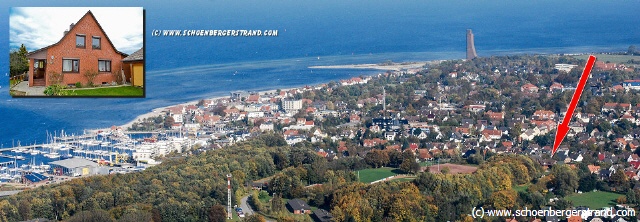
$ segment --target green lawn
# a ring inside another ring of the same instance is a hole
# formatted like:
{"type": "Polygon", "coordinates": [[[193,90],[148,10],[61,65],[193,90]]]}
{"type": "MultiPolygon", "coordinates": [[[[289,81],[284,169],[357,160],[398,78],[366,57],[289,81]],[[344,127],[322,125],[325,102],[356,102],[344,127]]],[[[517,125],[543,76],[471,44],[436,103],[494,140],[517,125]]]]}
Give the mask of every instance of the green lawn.
{"type": "Polygon", "coordinates": [[[70,96],[133,96],[143,96],[143,89],[138,87],[130,86],[122,86],[120,87],[108,87],[102,88],[80,89],[68,89],[70,96]]]}
{"type": "Polygon", "coordinates": [[[526,185],[522,185],[514,186],[513,189],[518,192],[526,192],[528,188],[531,184],[524,184],[526,185]]]}
{"type": "Polygon", "coordinates": [[[400,173],[400,170],[396,168],[384,167],[382,168],[366,169],[358,171],[359,173],[360,182],[366,183],[370,183],[377,180],[391,176],[396,175],[400,173]]]}
{"type": "Polygon", "coordinates": [[[624,195],[611,192],[595,191],[597,192],[590,192],[579,194],[572,195],[564,199],[572,201],[574,206],[586,206],[592,209],[599,209],[605,207],[615,206],[617,198],[624,195]]]}
{"type": "MultiPolygon", "coordinates": [[[[613,55],[599,54],[595,54],[597,61],[601,61],[606,62],[608,61],[612,63],[622,63],[627,64],[628,61],[632,59],[636,61],[640,61],[640,56],[622,55],[613,55]]],[[[587,60],[588,59],[588,55],[581,55],[577,56],[574,56],[575,58],[587,60]]]]}
{"type": "Polygon", "coordinates": [[[10,82],[10,86],[12,86],[16,85],[21,82],[21,80],[13,79],[11,79],[10,82]]]}

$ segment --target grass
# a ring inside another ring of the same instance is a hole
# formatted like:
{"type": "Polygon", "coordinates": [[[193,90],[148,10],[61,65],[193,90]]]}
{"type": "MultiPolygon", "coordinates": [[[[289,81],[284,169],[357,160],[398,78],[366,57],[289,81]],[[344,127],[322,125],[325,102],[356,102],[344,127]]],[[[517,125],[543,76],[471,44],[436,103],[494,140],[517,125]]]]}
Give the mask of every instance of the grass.
{"type": "Polygon", "coordinates": [[[122,86],[120,87],[110,87],[100,88],[78,89],[69,89],[71,96],[143,96],[144,89],[132,86],[122,86]]]}
{"type": "Polygon", "coordinates": [[[523,185],[518,185],[513,187],[514,190],[518,192],[526,192],[528,188],[531,184],[527,184],[523,185]]]}
{"type": "Polygon", "coordinates": [[[399,169],[395,168],[385,167],[381,167],[383,168],[366,169],[358,171],[359,173],[360,182],[366,183],[370,183],[374,181],[382,179],[387,177],[396,175],[401,173],[399,169]]]}
{"type": "Polygon", "coordinates": [[[402,178],[394,179],[391,181],[405,182],[409,182],[414,180],[416,178],[414,177],[408,177],[406,178],[402,178]]]}
{"type": "Polygon", "coordinates": [[[430,165],[435,165],[434,161],[422,161],[424,162],[420,162],[419,164],[421,167],[432,166],[430,165]]]}
{"type": "Polygon", "coordinates": [[[10,82],[10,86],[12,86],[16,85],[21,82],[21,80],[15,79],[11,79],[10,82]]]}
{"type": "MultiPolygon", "coordinates": [[[[622,55],[614,55],[600,54],[596,54],[597,60],[600,61],[606,62],[608,61],[612,63],[616,63],[621,64],[619,63],[627,64],[629,60],[633,59],[636,61],[640,61],[640,56],[622,55]]],[[[577,56],[573,56],[576,57],[574,58],[587,60],[589,56],[587,55],[579,55],[577,56]]]]}
{"type": "Polygon", "coordinates": [[[611,192],[598,191],[594,192],[590,192],[579,194],[572,195],[564,199],[572,201],[574,206],[584,206],[588,207],[592,209],[599,209],[605,207],[615,206],[617,198],[624,195],[611,192]]]}

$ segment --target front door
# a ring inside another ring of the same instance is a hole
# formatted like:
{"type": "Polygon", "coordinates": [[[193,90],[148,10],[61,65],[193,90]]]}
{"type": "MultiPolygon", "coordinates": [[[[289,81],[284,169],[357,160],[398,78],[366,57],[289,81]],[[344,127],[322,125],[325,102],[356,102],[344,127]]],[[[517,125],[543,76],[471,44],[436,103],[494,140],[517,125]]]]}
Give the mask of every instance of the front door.
{"type": "Polygon", "coordinates": [[[44,79],[45,77],[46,64],[46,60],[40,60],[36,59],[35,61],[34,59],[34,69],[33,78],[36,79],[44,79]]]}

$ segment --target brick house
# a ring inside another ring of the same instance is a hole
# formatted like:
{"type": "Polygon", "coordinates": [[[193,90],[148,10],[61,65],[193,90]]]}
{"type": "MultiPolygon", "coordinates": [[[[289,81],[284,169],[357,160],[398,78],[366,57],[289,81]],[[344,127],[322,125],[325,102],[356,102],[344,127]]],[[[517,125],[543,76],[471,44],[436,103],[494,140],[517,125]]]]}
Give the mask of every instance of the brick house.
{"type": "Polygon", "coordinates": [[[287,201],[287,208],[294,214],[310,214],[311,212],[311,207],[305,202],[299,199],[292,199],[287,201]]]}
{"type": "Polygon", "coordinates": [[[93,71],[98,72],[92,83],[96,85],[114,82],[115,78],[112,74],[112,72],[123,70],[122,60],[129,55],[117,50],[91,11],[88,11],[79,21],[71,24],[68,31],[64,31],[64,35],[58,42],[40,49],[31,52],[27,54],[29,61],[29,86],[48,86],[53,84],[52,77],[52,73],[58,73],[63,75],[61,85],[70,85],[79,82],[84,85],[88,83],[88,78],[83,74],[88,71],[93,71]]]}

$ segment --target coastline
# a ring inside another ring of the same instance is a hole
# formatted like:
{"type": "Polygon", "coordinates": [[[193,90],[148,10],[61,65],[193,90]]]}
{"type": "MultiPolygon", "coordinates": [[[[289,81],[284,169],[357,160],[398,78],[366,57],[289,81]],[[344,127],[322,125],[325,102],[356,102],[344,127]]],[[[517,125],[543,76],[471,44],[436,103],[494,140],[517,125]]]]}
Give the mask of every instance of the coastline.
{"type": "MultiPolygon", "coordinates": [[[[414,69],[420,68],[427,64],[431,65],[440,63],[448,60],[431,60],[427,61],[407,62],[387,64],[362,64],[340,65],[314,66],[307,67],[313,69],[364,69],[386,71],[396,71],[414,69]]],[[[125,131],[135,123],[147,118],[155,117],[163,114],[166,109],[177,106],[181,106],[196,105],[201,100],[212,100],[216,101],[222,99],[229,99],[231,96],[217,96],[219,97],[208,98],[204,98],[192,101],[154,108],[149,112],[139,115],[133,119],[124,124],[117,126],[125,131]]],[[[253,91],[261,95],[274,94],[279,90],[284,91],[303,88],[310,85],[302,85],[300,86],[286,88],[268,89],[260,91],[253,91]]],[[[102,128],[89,131],[92,132],[108,131],[112,128],[102,128]]],[[[319,83],[318,85],[327,84],[327,82],[323,83],[319,83]]],[[[244,90],[242,91],[253,92],[249,90],[244,90]]]]}
{"type": "MultiPolygon", "coordinates": [[[[159,107],[153,109],[149,112],[139,115],[133,119],[124,124],[115,127],[121,128],[126,131],[130,127],[135,123],[144,120],[142,119],[150,118],[158,116],[163,115],[163,111],[169,108],[177,106],[183,106],[194,105],[198,104],[202,100],[212,100],[217,101],[223,99],[229,99],[231,96],[217,96],[219,97],[205,98],[196,100],[177,104],[159,107]]],[[[268,89],[270,90],[257,91],[256,93],[261,94],[259,95],[275,94],[278,89],[268,89]]],[[[108,131],[112,128],[98,128],[100,129],[89,130],[87,131],[92,132],[108,131]]],[[[298,89],[305,86],[299,86],[301,87],[283,88],[278,90],[287,91],[295,89],[298,89]]]]}
{"type": "Polygon", "coordinates": [[[314,66],[310,66],[307,68],[314,69],[369,69],[378,70],[399,71],[405,69],[414,69],[423,67],[426,64],[436,64],[447,60],[432,60],[430,61],[406,62],[399,63],[383,64],[360,64],[338,65],[314,66]]]}

